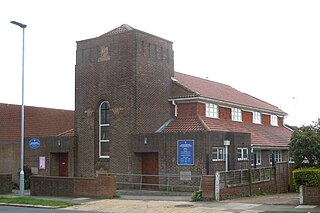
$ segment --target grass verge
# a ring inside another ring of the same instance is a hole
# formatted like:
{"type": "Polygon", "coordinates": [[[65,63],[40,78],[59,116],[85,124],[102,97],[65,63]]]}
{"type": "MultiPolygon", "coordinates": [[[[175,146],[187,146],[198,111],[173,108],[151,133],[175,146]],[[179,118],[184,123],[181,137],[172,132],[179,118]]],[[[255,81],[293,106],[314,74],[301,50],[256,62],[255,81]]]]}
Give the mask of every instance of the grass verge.
{"type": "Polygon", "coordinates": [[[49,206],[54,207],[63,208],[74,205],[77,205],[77,203],[63,201],[51,200],[38,199],[34,198],[26,197],[15,197],[11,198],[5,197],[0,197],[0,203],[15,204],[25,204],[32,205],[45,206],[49,206]]]}
{"type": "Polygon", "coordinates": [[[305,211],[300,212],[292,211],[266,211],[262,213],[309,213],[305,211]]]}

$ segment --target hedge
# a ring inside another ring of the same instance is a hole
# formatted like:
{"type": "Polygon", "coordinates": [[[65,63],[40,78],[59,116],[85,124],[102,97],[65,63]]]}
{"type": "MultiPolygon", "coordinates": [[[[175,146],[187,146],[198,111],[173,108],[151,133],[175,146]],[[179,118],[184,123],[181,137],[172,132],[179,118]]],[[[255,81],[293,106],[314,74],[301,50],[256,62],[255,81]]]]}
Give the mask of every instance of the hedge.
{"type": "Polygon", "coordinates": [[[315,187],[320,187],[320,169],[318,168],[299,168],[301,169],[294,170],[293,173],[293,179],[295,187],[297,188],[301,185],[315,187]]]}

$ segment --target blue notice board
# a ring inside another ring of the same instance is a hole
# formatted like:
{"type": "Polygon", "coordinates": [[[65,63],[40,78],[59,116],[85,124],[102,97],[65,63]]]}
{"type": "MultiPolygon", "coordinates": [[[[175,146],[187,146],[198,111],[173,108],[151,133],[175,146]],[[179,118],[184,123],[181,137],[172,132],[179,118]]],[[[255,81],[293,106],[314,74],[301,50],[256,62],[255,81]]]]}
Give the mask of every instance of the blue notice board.
{"type": "Polygon", "coordinates": [[[177,164],[180,165],[194,165],[194,140],[178,140],[177,143],[177,164]]]}

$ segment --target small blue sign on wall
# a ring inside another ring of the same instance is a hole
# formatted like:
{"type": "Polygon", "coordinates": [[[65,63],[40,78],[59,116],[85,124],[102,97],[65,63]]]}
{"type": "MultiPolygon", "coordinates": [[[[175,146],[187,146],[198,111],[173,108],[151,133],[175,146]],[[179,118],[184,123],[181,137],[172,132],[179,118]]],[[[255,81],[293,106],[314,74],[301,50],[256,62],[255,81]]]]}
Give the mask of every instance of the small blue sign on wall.
{"type": "Polygon", "coordinates": [[[32,138],[28,143],[30,148],[33,149],[38,149],[40,146],[40,140],[37,138],[32,138]]]}
{"type": "Polygon", "coordinates": [[[180,165],[194,165],[194,140],[178,140],[177,143],[177,164],[180,165]]]}

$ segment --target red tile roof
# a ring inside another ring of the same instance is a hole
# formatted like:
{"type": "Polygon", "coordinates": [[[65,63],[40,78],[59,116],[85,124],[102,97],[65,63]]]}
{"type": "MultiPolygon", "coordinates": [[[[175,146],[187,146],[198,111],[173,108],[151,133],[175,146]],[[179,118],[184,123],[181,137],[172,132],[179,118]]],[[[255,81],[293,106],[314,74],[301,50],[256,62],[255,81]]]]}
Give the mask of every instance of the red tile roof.
{"type": "MultiPolygon", "coordinates": [[[[55,136],[74,128],[74,111],[69,110],[65,110],[45,108],[37,107],[25,106],[25,137],[34,137],[55,136]]],[[[21,117],[21,105],[0,104],[0,142],[20,141],[21,117]]]]}
{"type": "Polygon", "coordinates": [[[182,118],[178,117],[172,121],[169,125],[164,128],[163,132],[180,132],[201,131],[205,131],[207,130],[203,124],[202,120],[198,117],[184,117],[182,118]]]}
{"type": "Polygon", "coordinates": [[[291,131],[283,126],[277,126],[265,125],[249,123],[237,122],[228,120],[218,119],[203,117],[177,117],[174,121],[169,124],[166,128],[164,128],[163,132],[174,132],[197,131],[205,131],[207,130],[212,131],[235,132],[251,133],[251,142],[253,146],[271,147],[286,147],[290,141],[291,135],[291,131]]]}
{"type": "MultiPolygon", "coordinates": [[[[285,115],[287,114],[281,110],[277,107],[268,103],[258,99],[245,93],[243,93],[235,89],[230,86],[220,83],[184,74],[176,72],[174,78],[178,81],[174,81],[175,84],[179,84],[184,87],[190,90],[194,91],[194,96],[198,97],[200,96],[206,98],[212,99],[229,103],[234,104],[256,108],[269,111],[276,112],[285,115]]],[[[184,98],[180,96],[181,97],[171,97],[174,98],[184,98]]],[[[189,93],[186,97],[190,97],[189,93]]]]}

